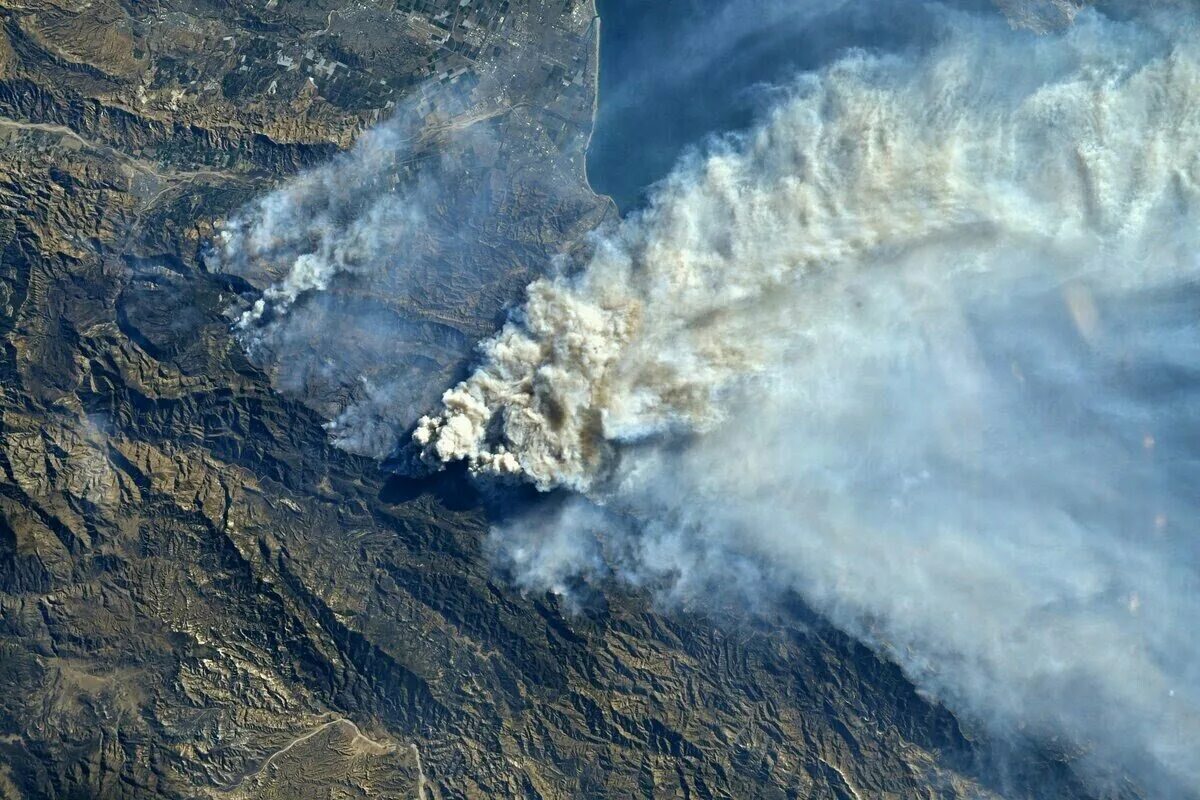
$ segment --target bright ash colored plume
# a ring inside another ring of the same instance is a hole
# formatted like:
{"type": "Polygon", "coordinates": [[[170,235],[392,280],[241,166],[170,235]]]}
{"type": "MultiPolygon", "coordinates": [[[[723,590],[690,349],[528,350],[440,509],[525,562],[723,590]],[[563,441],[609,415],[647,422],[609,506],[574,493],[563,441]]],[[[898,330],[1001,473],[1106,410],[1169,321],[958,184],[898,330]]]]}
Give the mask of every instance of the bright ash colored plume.
{"type": "Polygon", "coordinates": [[[416,430],[415,441],[430,464],[464,460],[473,472],[577,490],[578,499],[506,524],[493,533],[498,553],[526,586],[559,589],[572,577],[619,577],[688,603],[718,592],[753,596],[793,589],[834,622],[889,654],[922,687],[997,728],[1077,741],[1091,769],[1125,771],[1190,797],[1200,786],[1200,636],[1200,545],[1196,536],[1200,458],[1200,36],[1195,9],[1166,3],[1111,15],[1083,9],[1070,27],[1040,36],[990,15],[943,8],[936,43],[890,55],[854,53],[797,80],[760,126],[689,156],[656,190],[647,209],[596,235],[593,256],[578,271],[534,281],[524,307],[482,348],[479,365],[416,430]]]}

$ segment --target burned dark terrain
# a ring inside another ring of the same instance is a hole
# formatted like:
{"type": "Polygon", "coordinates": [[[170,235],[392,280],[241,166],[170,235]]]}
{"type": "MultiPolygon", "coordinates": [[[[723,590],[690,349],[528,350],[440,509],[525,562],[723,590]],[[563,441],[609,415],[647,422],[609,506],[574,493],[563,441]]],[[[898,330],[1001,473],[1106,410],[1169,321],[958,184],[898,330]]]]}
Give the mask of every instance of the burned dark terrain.
{"type": "Polygon", "coordinates": [[[420,293],[440,299],[437,324],[450,340],[470,343],[490,331],[530,278],[616,210],[587,188],[583,167],[596,83],[596,18],[588,0],[403,0],[397,3],[285,0],[257,2],[0,2],[0,579],[0,798],[386,797],[430,798],[567,797],[909,798],[1085,796],[1055,753],[998,779],[995,748],[913,689],[898,670],[797,607],[773,612],[769,623],[657,607],[651,599],[614,586],[580,612],[549,595],[523,594],[495,573],[483,548],[489,519],[458,475],[421,480],[393,477],[375,460],[334,448],[322,423],[349,385],[327,386],[320,397],[281,390],[269,370],[250,362],[230,331],[229,307],[263,286],[209,268],[204,256],[218,223],[288,176],[326,161],[416,93],[438,87],[417,157],[452,157],[472,166],[463,195],[489,195],[493,210],[467,259],[494,258],[489,280],[464,296],[451,271],[430,271],[420,293]],[[487,129],[487,153],[439,137],[438,126],[487,129]]]}

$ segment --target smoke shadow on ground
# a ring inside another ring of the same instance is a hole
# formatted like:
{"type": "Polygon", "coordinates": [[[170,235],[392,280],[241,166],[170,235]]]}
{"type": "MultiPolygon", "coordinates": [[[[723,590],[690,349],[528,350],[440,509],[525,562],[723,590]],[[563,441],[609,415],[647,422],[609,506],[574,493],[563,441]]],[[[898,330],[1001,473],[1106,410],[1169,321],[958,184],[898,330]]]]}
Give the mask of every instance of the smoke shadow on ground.
{"type": "Polygon", "coordinates": [[[427,496],[448,510],[462,512],[481,507],[482,496],[477,485],[467,474],[465,467],[458,466],[423,476],[394,473],[387,479],[379,493],[379,500],[389,505],[406,504],[427,496]]]}

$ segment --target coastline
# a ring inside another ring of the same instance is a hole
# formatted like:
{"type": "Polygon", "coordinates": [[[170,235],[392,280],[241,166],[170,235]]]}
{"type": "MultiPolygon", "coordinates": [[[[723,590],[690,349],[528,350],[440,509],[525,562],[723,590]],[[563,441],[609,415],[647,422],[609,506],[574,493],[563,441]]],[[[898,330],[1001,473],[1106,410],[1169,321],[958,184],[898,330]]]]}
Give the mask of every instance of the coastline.
{"type": "Polygon", "coordinates": [[[593,17],[593,69],[594,73],[591,123],[583,150],[583,160],[582,175],[585,189],[595,197],[604,201],[609,205],[610,209],[619,219],[621,211],[613,196],[596,191],[591,182],[589,171],[589,155],[598,119],[601,87],[602,51],[601,42],[603,21],[599,11],[599,0],[590,0],[593,17]]]}

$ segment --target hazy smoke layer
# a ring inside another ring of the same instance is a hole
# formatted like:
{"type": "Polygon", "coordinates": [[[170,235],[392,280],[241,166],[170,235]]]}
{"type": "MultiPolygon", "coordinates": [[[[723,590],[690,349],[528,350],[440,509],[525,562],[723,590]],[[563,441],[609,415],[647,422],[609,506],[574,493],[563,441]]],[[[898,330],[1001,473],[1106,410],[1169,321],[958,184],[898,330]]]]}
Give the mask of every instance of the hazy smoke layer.
{"type": "Polygon", "coordinates": [[[685,161],[659,189],[647,210],[597,237],[595,255],[580,273],[533,282],[525,308],[483,346],[478,371],[445,395],[442,413],[423,419],[414,437],[430,462],[466,459],[472,470],[583,490],[586,497],[494,533],[502,556],[529,586],[558,587],[569,577],[614,574],[684,600],[706,592],[794,588],[839,624],[885,650],[919,683],[962,710],[1040,735],[1066,734],[1117,765],[1193,793],[1200,784],[1200,636],[1200,547],[1195,536],[1200,447],[1200,338],[1196,336],[1200,170],[1200,37],[1195,12],[1166,7],[1116,21],[1085,10],[1069,30],[1040,37],[991,17],[945,10],[936,45],[895,56],[853,55],[799,80],[760,127],[685,161]]]}
{"type": "Polygon", "coordinates": [[[263,291],[235,311],[235,331],[255,361],[270,371],[277,388],[297,396],[331,420],[327,426],[338,447],[383,458],[445,387],[466,372],[474,342],[494,328],[495,316],[556,254],[546,246],[575,238],[574,226],[592,227],[590,216],[604,209],[558,172],[563,165],[543,159],[535,166],[516,164],[504,154],[502,125],[523,112],[502,106],[478,106],[467,91],[437,85],[421,87],[388,121],[361,136],[352,149],[327,164],[290,179],[227,220],[208,260],[212,268],[242,277],[263,291]]]}
{"type": "Polygon", "coordinates": [[[350,451],[383,457],[393,448],[398,431],[412,424],[417,410],[437,396],[438,384],[450,380],[470,347],[470,337],[456,331],[433,301],[413,302],[410,287],[431,275],[424,261],[439,250],[439,232],[427,210],[439,193],[435,178],[438,163],[422,164],[417,143],[423,129],[415,103],[402,108],[392,119],[361,136],[352,150],[321,167],[301,174],[259,199],[225,224],[209,261],[220,271],[236,274],[266,289],[246,306],[236,310],[234,330],[252,358],[271,371],[277,386],[310,402],[332,420],[327,426],[337,444],[350,451]]]}

